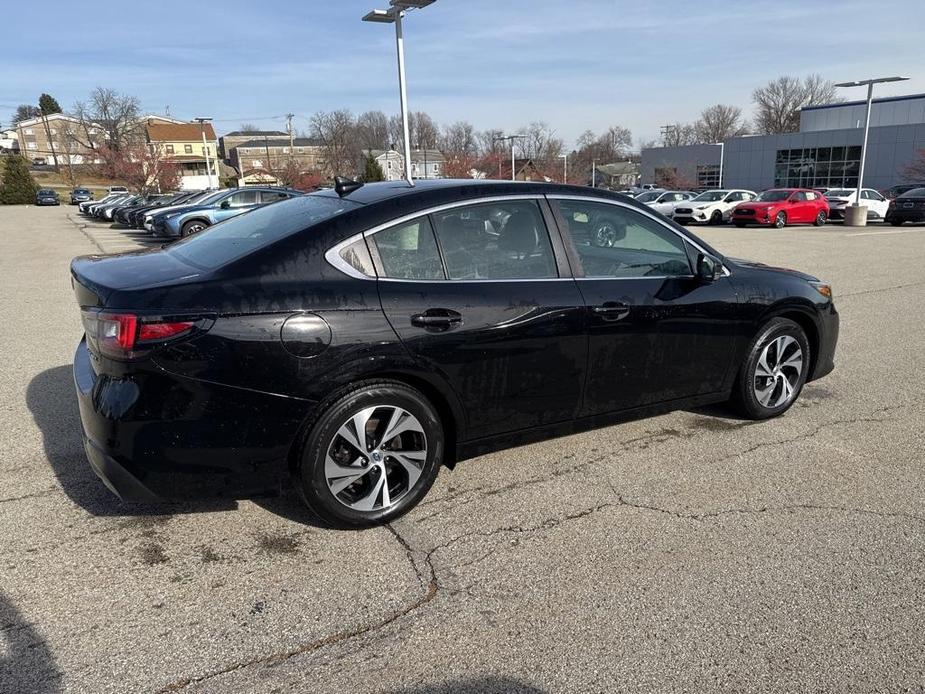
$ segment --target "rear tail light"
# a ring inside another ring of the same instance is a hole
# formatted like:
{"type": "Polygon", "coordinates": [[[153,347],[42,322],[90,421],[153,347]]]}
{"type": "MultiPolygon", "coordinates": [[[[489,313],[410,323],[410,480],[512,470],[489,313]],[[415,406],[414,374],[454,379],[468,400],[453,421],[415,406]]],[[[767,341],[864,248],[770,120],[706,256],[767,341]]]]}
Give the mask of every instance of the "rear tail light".
{"type": "Polygon", "coordinates": [[[211,326],[211,319],[199,317],[185,317],[140,316],[129,313],[110,313],[98,310],[82,310],[82,319],[88,343],[91,349],[111,358],[126,360],[136,358],[152,348],[205,331],[211,326]]]}

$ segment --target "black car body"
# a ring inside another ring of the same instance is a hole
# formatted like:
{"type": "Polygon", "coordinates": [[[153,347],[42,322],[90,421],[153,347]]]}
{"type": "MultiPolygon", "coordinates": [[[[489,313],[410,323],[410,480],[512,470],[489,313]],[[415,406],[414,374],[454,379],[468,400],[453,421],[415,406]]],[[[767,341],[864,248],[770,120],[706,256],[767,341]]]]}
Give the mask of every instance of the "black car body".
{"type": "Polygon", "coordinates": [[[121,223],[132,228],[141,228],[144,214],[157,208],[180,203],[198,194],[197,192],[181,192],[160,196],[148,203],[137,205],[121,211],[116,214],[121,223]]]}
{"type": "Polygon", "coordinates": [[[881,194],[887,199],[892,200],[909,191],[920,188],[925,188],[925,182],[921,182],[917,183],[910,183],[894,185],[888,189],[881,191],[881,194]]]}
{"type": "Polygon", "coordinates": [[[885,220],[893,225],[898,226],[906,222],[925,222],[925,186],[906,191],[890,202],[885,220]]]}
{"type": "Polygon", "coordinates": [[[164,249],[122,255],[77,257],[70,271],[87,332],[75,355],[74,372],[88,457],[95,471],[122,499],[140,501],[210,496],[238,497],[278,490],[293,478],[311,505],[333,522],[356,526],[385,521],[416,503],[439,467],[492,450],[667,410],[727,400],[754,385],[768,395],[768,410],[752,410],[751,416],[774,416],[789,407],[803,383],[831,372],[839,321],[828,286],[802,273],[724,257],[683,228],[622,195],[572,186],[506,182],[426,181],[413,188],[402,182],[346,186],[284,201],[249,212],[164,249]],[[339,429],[331,418],[358,401],[373,402],[339,429]],[[788,359],[796,376],[785,403],[783,379],[788,359]],[[331,425],[337,448],[316,447],[331,425]],[[741,385],[745,366],[762,374],[741,385]],[[375,409],[388,396],[402,408],[375,409]],[[355,446],[378,446],[355,460],[355,446]],[[384,489],[364,490],[376,475],[384,489]]]}
{"type": "Polygon", "coordinates": [[[41,189],[37,191],[35,198],[35,203],[37,206],[50,205],[59,205],[60,201],[59,194],[55,191],[51,189],[41,189]]]}
{"type": "Polygon", "coordinates": [[[93,194],[89,189],[83,188],[74,188],[70,194],[70,205],[77,205],[83,202],[88,202],[93,200],[93,194]]]}

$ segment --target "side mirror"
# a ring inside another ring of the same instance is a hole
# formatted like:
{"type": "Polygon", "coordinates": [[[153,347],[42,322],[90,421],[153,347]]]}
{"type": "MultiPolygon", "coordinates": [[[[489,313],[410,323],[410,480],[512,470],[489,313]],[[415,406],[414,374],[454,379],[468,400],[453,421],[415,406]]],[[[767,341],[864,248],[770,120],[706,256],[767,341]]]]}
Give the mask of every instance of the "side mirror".
{"type": "Polygon", "coordinates": [[[703,253],[699,253],[697,259],[697,276],[700,281],[707,283],[712,282],[721,277],[723,272],[723,265],[716,259],[703,253]]]}
{"type": "Polygon", "coordinates": [[[230,207],[230,201],[226,199],[220,204],[220,208],[223,209],[229,209],[230,207]]]}

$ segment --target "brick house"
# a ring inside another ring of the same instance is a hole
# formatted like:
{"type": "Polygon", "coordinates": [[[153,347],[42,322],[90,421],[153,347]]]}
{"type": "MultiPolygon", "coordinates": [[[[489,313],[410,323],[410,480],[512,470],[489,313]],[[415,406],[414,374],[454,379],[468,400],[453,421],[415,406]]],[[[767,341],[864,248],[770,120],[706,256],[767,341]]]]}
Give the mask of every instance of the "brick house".
{"type": "Polygon", "coordinates": [[[226,134],[219,138],[219,149],[221,157],[226,164],[232,165],[233,150],[238,146],[253,140],[258,140],[262,142],[265,137],[272,140],[277,140],[285,138],[288,142],[289,132],[274,130],[266,131],[233,131],[226,134]]]}
{"type": "Polygon", "coordinates": [[[105,131],[95,124],[87,126],[78,119],[60,112],[21,121],[15,126],[20,153],[29,160],[42,157],[50,164],[56,162],[61,165],[78,165],[98,162],[95,150],[86,146],[87,142],[97,145],[105,138],[105,131]]]}
{"type": "Polygon", "coordinates": [[[294,138],[291,145],[288,135],[283,138],[256,138],[237,143],[231,150],[229,164],[237,170],[245,179],[248,172],[258,172],[263,171],[271,173],[286,167],[291,161],[298,165],[300,171],[311,172],[320,171],[324,165],[323,147],[321,141],[313,138],[294,138]]]}

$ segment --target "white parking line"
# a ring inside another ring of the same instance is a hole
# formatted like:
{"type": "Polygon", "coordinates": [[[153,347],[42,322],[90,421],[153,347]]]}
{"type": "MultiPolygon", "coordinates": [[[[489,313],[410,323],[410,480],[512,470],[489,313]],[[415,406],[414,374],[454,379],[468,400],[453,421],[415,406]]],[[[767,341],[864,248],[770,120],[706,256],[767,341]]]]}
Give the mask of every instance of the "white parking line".
{"type": "Polygon", "coordinates": [[[872,232],[850,233],[846,235],[849,237],[854,237],[876,235],[882,235],[899,234],[921,232],[922,228],[911,228],[909,229],[902,230],[882,231],[872,232]]]}

